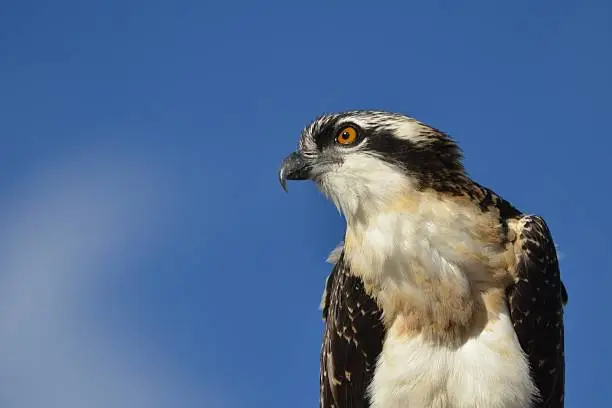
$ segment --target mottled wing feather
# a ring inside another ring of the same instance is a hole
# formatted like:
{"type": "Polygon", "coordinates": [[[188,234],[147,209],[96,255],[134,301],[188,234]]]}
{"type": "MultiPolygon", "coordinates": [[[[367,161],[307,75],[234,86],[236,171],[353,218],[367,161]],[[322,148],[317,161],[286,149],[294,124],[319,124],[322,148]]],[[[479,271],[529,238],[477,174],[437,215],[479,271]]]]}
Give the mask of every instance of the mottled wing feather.
{"type": "Polygon", "coordinates": [[[520,343],[529,359],[532,376],[541,394],[539,399],[532,408],[564,408],[564,339],[563,306],[568,297],[561,280],[557,255],[550,231],[542,218],[537,216],[524,216],[521,221],[522,226],[518,236],[520,247],[517,268],[517,281],[509,290],[508,297],[512,321],[520,343]]]}
{"type": "Polygon", "coordinates": [[[342,252],[327,281],[323,312],[326,325],[321,354],[320,383],[320,408],[365,408],[369,407],[368,388],[373,376],[377,358],[381,351],[384,333],[384,329],[381,319],[381,312],[376,303],[365,291],[362,280],[350,274],[342,252]]]}

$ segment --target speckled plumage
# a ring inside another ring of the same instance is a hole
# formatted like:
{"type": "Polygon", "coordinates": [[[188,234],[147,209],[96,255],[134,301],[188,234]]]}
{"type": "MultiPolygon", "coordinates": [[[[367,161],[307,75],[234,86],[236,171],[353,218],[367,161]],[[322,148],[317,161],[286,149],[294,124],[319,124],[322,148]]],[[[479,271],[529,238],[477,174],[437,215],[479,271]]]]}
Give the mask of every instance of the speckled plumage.
{"type": "Polygon", "coordinates": [[[321,353],[320,388],[320,407],[342,407],[365,408],[370,405],[364,396],[373,376],[377,358],[382,347],[384,329],[381,317],[382,312],[375,302],[365,291],[362,281],[350,273],[342,254],[335,264],[326,284],[326,291],[323,306],[323,315],[326,322],[326,328],[321,353]]]}
{"type": "Polygon", "coordinates": [[[508,300],[514,327],[522,347],[529,358],[533,378],[542,396],[541,400],[533,408],[564,408],[564,391],[565,373],[563,307],[567,300],[567,293],[561,280],[558,260],[550,231],[542,218],[537,216],[525,216],[519,221],[522,226],[518,239],[521,254],[517,262],[516,283],[508,288],[508,300]]]}

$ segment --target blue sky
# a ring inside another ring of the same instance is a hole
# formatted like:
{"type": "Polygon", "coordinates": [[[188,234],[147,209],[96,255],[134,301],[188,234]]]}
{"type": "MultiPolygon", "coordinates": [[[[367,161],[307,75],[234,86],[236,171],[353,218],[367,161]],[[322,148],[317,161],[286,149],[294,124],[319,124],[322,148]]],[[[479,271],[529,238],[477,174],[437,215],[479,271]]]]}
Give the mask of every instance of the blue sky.
{"type": "Polygon", "coordinates": [[[510,3],[433,1],[384,3],[279,2],[101,1],[5,1],[0,7],[0,238],[0,401],[8,408],[75,407],[310,407],[318,405],[318,362],[322,325],[318,305],[329,266],[323,260],[342,238],[343,220],[312,184],[291,184],[289,196],[280,189],[275,175],[281,159],[295,147],[301,128],[322,112],[361,108],[404,112],[451,134],[462,145],[470,174],[523,209],[545,217],[558,244],[570,302],[566,312],[567,407],[608,405],[610,353],[609,296],[611,278],[609,201],[612,197],[609,167],[612,144],[608,122],[612,109],[612,7],[604,1],[537,3],[520,1],[510,3]]]}

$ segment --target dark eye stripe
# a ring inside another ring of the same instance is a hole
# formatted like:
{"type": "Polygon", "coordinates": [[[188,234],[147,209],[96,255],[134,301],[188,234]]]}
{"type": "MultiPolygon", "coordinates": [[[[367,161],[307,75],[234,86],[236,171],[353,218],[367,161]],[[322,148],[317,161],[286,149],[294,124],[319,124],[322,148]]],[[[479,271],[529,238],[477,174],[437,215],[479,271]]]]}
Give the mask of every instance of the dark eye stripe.
{"type": "Polygon", "coordinates": [[[319,129],[313,134],[315,142],[319,151],[322,151],[324,147],[328,146],[334,143],[338,129],[337,127],[338,117],[333,119],[329,119],[321,123],[319,129]]]}

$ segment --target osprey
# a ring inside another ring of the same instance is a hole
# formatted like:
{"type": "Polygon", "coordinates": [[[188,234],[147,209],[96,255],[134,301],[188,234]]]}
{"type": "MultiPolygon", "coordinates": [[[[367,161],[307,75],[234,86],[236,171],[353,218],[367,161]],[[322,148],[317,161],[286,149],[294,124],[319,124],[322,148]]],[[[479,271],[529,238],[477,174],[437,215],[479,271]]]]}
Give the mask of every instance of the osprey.
{"type": "Polygon", "coordinates": [[[302,131],[298,149],[283,161],[278,175],[284,189],[288,180],[312,180],[337,207],[347,221],[344,240],[332,258],[334,266],[326,284],[322,306],[325,328],[320,364],[320,407],[325,408],[474,408],[561,408],[564,404],[564,342],[563,309],[568,296],[561,280],[555,246],[546,222],[539,216],[524,214],[494,192],[470,179],[463,167],[461,150],[449,136],[408,116],[380,111],[352,111],[320,116],[302,131]]]}

